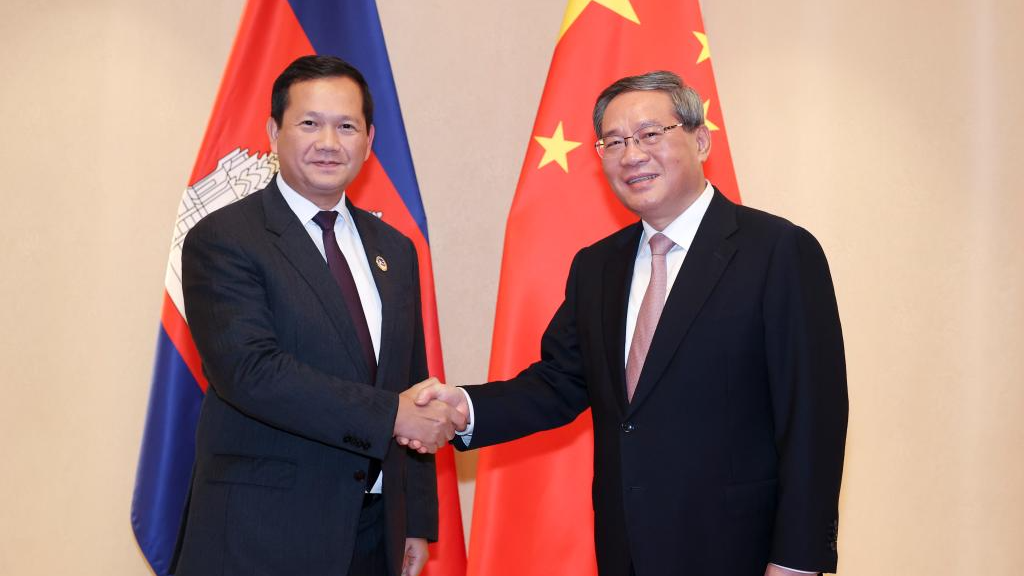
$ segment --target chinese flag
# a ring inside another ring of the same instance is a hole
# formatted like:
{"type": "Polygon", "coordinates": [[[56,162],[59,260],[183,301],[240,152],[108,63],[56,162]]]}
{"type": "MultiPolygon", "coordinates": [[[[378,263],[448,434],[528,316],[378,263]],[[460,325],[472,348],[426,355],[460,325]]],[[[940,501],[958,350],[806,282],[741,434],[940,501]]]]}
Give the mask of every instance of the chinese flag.
{"type": "MultiPolygon", "coordinates": [[[[593,144],[596,139],[591,122],[592,107],[601,90],[621,77],[662,69],[676,72],[701,95],[713,141],[711,157],[705,167],[706,177],[735,202],[739,197],[698,0],[569,0],[507,224],[489,376],[493,381],[510,378],[539,358],[540,336],[562,299],[571,258],[579,250],[638,219],[619,204],[606,183],[593,144]]],[[[482,450],[479,460],[469,557],[469,576],[567,576],[596,574],[591,487],[593,472],[593,435],[588,411],[569,426],[482,450]]]]}

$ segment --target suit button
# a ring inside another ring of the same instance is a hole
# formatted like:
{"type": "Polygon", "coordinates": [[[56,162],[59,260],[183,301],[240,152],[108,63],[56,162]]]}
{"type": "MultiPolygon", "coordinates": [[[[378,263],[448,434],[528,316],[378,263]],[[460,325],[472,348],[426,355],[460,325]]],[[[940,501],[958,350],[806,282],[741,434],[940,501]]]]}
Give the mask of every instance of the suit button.
{"type": "Polygon", "coordinates": [[[635,431],[637,427],[633,422],[627,421],[622,424],[621,427],[624,433],[630,433],[635,431]]]}
{"type": "Polygon", "coordinates": [[[366,472],[362,470],[357,470],[353,475],[354,480],[360,482],[366,481],[365,480],[366,476],[366,472]]]}

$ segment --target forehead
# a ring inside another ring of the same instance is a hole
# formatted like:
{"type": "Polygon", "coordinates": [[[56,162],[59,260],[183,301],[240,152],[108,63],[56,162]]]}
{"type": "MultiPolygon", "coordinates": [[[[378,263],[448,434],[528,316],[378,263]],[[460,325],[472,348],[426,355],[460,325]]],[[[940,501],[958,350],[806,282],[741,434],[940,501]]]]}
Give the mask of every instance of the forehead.
{"type": "Polygon", "coordinates": [[[620,131],[627,131],[652,122],[662,123],[667,122],[675,118],[675,109],[671,98],[668,93],[658,90],[649,91],[631,91],[618,95],[609,102],[602,120],[602,132],[620,131]]]}
{"type": "Polygon", "coordinates": [[[349,77],[328,77],[296,82],[289,87],[287,107],[284,114],[304,114],[312,112],[324,114],[357,115],[362,118],[362,93],[357,83],[349,77]]]}

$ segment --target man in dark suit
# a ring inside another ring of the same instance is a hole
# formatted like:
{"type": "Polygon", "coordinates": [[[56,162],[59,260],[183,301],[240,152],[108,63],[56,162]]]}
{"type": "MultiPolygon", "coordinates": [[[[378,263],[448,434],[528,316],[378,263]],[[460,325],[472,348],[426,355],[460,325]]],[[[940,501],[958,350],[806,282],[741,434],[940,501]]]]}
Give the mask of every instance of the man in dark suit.
{"type": "Polygon", "coordinates": [[[835,571],[837,512],[848,409],[843,344],[834,292],[825,256],[814,237],[786,220],[730,202],[704,179],[703,166],[712,145],[699,96],[671,72],[654,72],[617,81],[601,94],[593,111],[598,150],[606,177],[619,200],[642,220],[578,252],[571,266],[563,301],[542,337],[541,359],[511,380],[461,388],[425,385],[417,400],[441,399],[470,411],[470,429],[454,444],[459,448],[488,446],[568,423],[588,407],[592,409],[595,444],[593,494],[597,562],[601,576],[754,576],[835,571]]]}
{"type": "Polygon", "coordinates": [[[297,59],[275,81],[267,127],[272,149],[279,157],[280,173],[269,186],[202,219],[186,237],[182,263],[186,314],[210,384],[199,419],[193,480],[172,572],[183,576],[225,574],[367,576],[417,575],[427,560],[427,542],[437,538],[437,497],[433,456],[411,452],[392,441],[394,434],[421,439],[429,452],[444,444],[466,420],[441,401],[418,407],[405,389],[427,377],[416,250],[408,238],[346,200],[345,191],[370,154],[374,133],[372,100],[365,80],[357,69],[334,57],[310,56],[297,59]]]}

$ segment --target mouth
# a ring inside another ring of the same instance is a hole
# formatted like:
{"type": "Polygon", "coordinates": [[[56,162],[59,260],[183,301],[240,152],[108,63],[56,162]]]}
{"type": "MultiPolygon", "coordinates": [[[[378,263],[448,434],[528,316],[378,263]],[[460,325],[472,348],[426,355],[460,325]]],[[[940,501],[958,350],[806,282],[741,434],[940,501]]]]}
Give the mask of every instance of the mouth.
{"type": "Polygon", "coordinates": [[[333,168],[341,165],[341,162],[328,160],[319,160],[317,161],[312,161],[311,164],[318,167],[323,168],[333,168]]]}
{"type": "Polygon", "coordinates": [[[626,179],[625,182],[631,186],[645,182],[652,181],[660,176],[656,174],[637,174],[626,179]]]}

